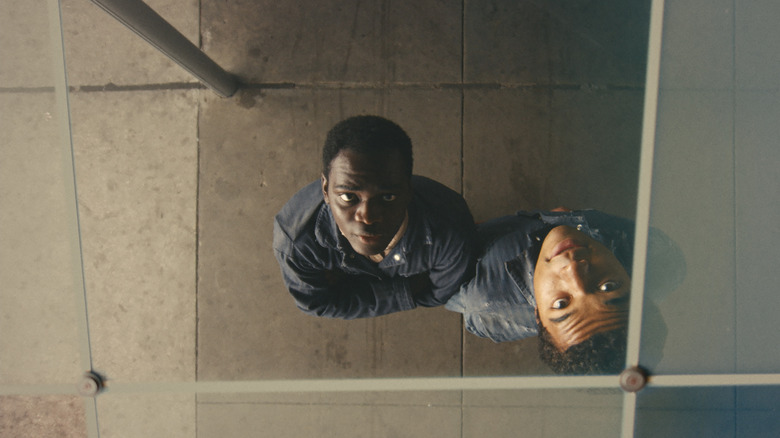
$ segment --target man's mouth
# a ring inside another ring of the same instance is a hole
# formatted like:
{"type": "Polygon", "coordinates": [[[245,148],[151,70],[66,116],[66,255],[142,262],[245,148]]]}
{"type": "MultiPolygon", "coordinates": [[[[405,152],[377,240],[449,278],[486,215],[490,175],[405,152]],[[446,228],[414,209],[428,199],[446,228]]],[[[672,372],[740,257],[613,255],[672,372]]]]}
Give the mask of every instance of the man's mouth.
{"type": "Polygon", "coordinates": [[[382,235],[380,234],[360,234],[356,236],[358,237],[358,239],[364,244],[372,244],[377,242],[381,239],[382,235]]]}

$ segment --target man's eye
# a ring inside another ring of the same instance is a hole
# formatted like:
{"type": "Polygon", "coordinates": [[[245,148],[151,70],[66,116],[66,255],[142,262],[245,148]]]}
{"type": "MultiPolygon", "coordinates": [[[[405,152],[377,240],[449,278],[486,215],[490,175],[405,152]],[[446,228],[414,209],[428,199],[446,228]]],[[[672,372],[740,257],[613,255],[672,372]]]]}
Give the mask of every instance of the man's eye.
{"type": "Polygon", "coordinates": [[[382,197],[383,201],[390,202],[395,201],[397,198],[398,197],[394,194],[384,194],[382,197]]]}
{"type": "Polygon", "coordinates": [[[351,202],[355,200],[355,195],[351,193],[343,193],[338,195],[341,200],[345,202],[351,202]]]}
{"type": "Polygon", "coordinates": [[[610,292],[616,290],[620,288],[620,283],[615,281],[606,281],[599,286],[599,291],[604,292],[610,292]]]}
{"type": "Polygon", "coordinates": [[[569,302],[569,299],[565,298],[561,298],[556,300],[552,303],[552,308],[555,309],[562,309],[568,306],[569,302]]]}

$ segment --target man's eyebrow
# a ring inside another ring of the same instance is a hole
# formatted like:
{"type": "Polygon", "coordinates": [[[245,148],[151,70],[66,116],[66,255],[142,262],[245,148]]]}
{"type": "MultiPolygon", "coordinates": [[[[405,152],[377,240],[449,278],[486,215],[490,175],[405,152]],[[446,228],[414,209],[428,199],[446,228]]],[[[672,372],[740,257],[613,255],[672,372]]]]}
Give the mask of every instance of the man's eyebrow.
{"type": "Polygon", "coordinates": [[[357,191],[361,189],[361,187],[357,185],[344,184],[340,184],[333,187],[336,189],[346,190],[357,191]]]}
{"type": "MultiPolygon", "coordinates": [[[[334,185],[334,189],[354,191],[360,191],[363,187],[360,185],[354,185],[347,183],[342,184],[334,185]]],[[[383,192],[397,192],[402,189],[400,185],[392,185],[390,186],[380,186],[379,190],[383,192]]]]}
{"type": "Polygon", "coordinates": [[[550,321],[557,324],[558,323],[562,322],[568,318],[573,314],[570,312],[560,317],[554,318],[550,318],[550,321]]]}

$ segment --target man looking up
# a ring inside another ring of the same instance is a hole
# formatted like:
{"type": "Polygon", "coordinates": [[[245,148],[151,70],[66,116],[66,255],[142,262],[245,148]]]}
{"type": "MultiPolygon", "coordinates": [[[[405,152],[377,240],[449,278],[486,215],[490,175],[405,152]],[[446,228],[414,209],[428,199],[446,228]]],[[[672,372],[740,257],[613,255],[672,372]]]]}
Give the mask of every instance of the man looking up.
{"type": "Polygon", "coordinates": [[[301,310],[312,315],[347,319],[377,316],[421,306],[430,307],[444,304],[472,274],[474,262],[473,249],[475,230],[473,219],[464,200],[458,193],[428,178],[412,175],[412,144],[406,133],[395,123],[377,116],[355,116],[338,123],[328,133],[323,150],[323,165],[321,179],[308,185],[295,194],[275,217],[274,234],[274,249],[286,286],[301,310]]]}
{"type": "Polygon", "coordinates": [[[631,280],[629,274],[633,252],[634,224],[630,221],[593,210],[572,211],[558,208],[554,211],[519,212],[515,215],[494,219],[479,225],[481,249],[475,277],[463,285],[447,304],[447,309],[462,313],[467,331],[499,342],[512,341],[539,335],[540,357],[555,372],[563,374],[600,374],[620,371],[625,363],[625,341],[631,280]]]}

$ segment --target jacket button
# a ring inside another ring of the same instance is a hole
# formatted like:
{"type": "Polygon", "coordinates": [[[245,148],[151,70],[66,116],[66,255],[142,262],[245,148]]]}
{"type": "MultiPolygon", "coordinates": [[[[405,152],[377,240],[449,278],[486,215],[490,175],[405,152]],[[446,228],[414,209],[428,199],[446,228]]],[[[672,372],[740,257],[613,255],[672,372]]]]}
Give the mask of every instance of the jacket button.
{"type": "Polygon", "coordinates": [[[399,254],[395,254],[394,256],[394,260],[397,261],[398,261],[402,258],[401,257],[399,254]]]}

